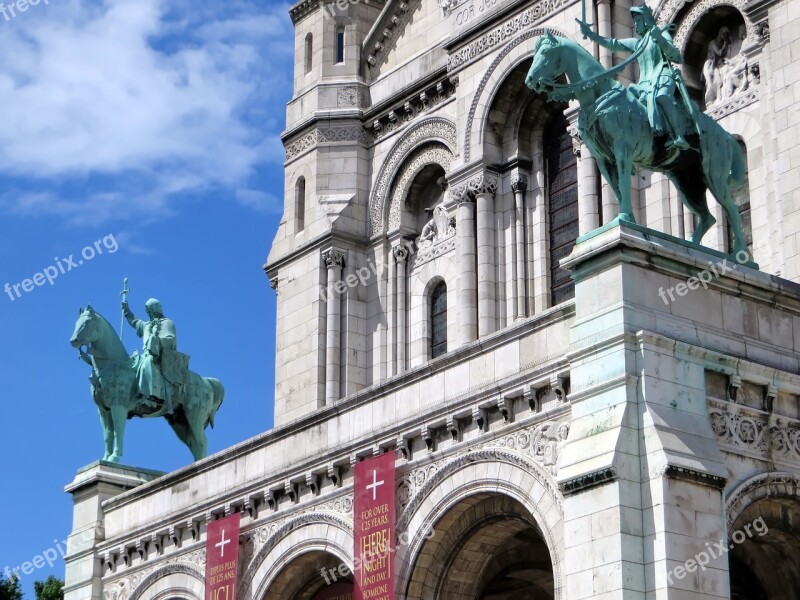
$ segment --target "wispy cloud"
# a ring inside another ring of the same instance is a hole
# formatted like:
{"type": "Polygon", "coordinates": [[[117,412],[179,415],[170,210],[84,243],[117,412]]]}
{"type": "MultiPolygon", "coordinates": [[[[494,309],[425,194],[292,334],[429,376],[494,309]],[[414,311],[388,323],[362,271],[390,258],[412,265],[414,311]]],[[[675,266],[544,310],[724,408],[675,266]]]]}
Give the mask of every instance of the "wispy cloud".
{"type": "MultiPolygon", "coordinates": [[[[37,184],[18,187],[27,191],[0,196],[0,208],[17,215],[59,215],[74,223],[169,212],[171,200],[181,195],[221,189],[242,190],[259,167],[271,162],[277,167],[282,159],[276,136],[283,125],[283,107],[291,87],[291,73],[275,65],[291,64],[293,34],[285,3],[198,0],[61,0],[35,6],[9,22],[0,21],[0,52],[5,58],[0,66],[0,171],[7,180],[37,184]]],[[[265,195],[258,200],[251,195],[239,200],[260,210],[272,201],[265,195]]]]}

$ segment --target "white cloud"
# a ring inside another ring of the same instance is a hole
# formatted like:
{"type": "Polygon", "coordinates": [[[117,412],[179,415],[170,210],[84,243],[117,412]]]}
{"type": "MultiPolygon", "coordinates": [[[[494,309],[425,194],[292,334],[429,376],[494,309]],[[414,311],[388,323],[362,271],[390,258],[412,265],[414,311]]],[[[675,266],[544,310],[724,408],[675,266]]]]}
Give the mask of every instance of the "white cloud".
{"type": "Polygon", "coordinates": [[[114,218],[124,209],[140,212],[131,203],[130,181],[140,208],[167,210],[170,196],[224,187],[233,190],[244,188],[257,167],[282,160],[275,138],[283,126],[283,108],[291,89],[291,73],[279,65],[291,64],[293,33],[286,3],[206,0],[60,0],[34,6],[9,21],[0,18],[0,106],[0,172],[8,178],[51,186],[55,191],[2,196],[0,205],[17,214],[58,214],[78,223],[88,207],[98,212],[93,218],[114,218]],[[89,184],[85,197],[59,201],[58,185],[85,177],[89,184]]]}

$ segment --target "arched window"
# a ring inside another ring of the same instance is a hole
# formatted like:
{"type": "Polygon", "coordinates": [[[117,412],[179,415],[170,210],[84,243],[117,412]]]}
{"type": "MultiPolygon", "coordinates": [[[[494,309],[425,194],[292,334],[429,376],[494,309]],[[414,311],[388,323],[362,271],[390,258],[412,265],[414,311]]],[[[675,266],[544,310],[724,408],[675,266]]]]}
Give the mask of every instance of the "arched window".
{"type": "MultiPolygon", "coordinates": [[[[752,258],[753,241],[752,232],[752,227],[751,210],[749,188],[749,170],[747,156],[747,149],[745,144],[741,139],[737,139],[745,160],[745,178],[742,185],[731,189],[731,194],[735,203],[738,207],[743,229],[747,243],[748,252],[752,258]]],[[[727,241],[729,250],[733,248],[734,236],[730,224],[727,225],[727,241]]]]}
{"type": "Polygon", "coordinates": [[[567,130],[568,124],[563,114],[558,114],[545,128],[544,139],[547,176],[550,256],[551,292],[551,305],[554,306],[574,297],[574,285],[569,272],[559,267],[559,262],[571,252],[578,236],[578,205],[577,160],[573,151],[572,140],[567,130]]]}
{"type": "Polygon", "coordinates": [[[430,329],[431,333],[430,344],[430,355],[432,359],[447,353],[447,287],[445,281],[440,281],[434,288],[430,296],[430,329]]]}
{"type": "Polygon", "coordinates": [[[336,28],[336,63],[344,63],[345,57],[344,58],[345,46],[345,28],[341,26],[336,28]]]}
{"type": "Polygon", "coordinates": [[[313,64],[313,35],[310,33],[308,33],[305,38],[305,50],[304,61],[305,75],[311,72],[313,64]]]}
{"type": "Polygon", "coordinates": [[[306,194],[304,177],[300,177],[296,183],[295,192],[295,233],[301,232],[304,228],[305,212],[305,200],[306,194]]]}

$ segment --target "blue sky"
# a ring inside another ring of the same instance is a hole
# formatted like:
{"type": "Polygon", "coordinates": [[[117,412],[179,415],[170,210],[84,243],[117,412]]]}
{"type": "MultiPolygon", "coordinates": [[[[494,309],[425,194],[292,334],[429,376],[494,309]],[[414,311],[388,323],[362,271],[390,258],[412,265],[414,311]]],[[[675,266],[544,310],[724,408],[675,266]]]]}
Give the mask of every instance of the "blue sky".
{"type": "MultiPolygon", "coordinates": [[[[212,453],[271,428],[273,420],[275,295],[261,269],[281,217],[283,148],[278,137],[285,124],[285,105],[291,94],[293,34],[287,3],[267,1],[197,0],[45,0],[8,19],[0,15],[0,228],[0,286],[17,284],[72,254],[76,264],[84,248],[106,238],[102,253],[28,292],[19,287],[20,297],[0,291],[0,408],[0,456],[4,465],[0,486],[0,569],[29,561],[68,536],[71,522],[71,498],[62,491],[78,468],[102,457],[102,434],[88,388],[89,370],[68,343],[80,307],[90,303],[117,326],[122,278],[129,277],[131,308],[142,317],[146,298],[157,297],[177,324],[179,349],[192,355],[192,370],[220,378],[227,395],[209,439],[212,453]]],[[[162,419],[129,421],[123,463],[166,471],[189,464],[191,456],[162,419]]],[[[33,598],[32,581],[64,573],[63,561],[23,579],[26,598],[33,598]]],[[[138,339],[129,328],[124,335],[129,352],[138,347],[138,339]]]]}

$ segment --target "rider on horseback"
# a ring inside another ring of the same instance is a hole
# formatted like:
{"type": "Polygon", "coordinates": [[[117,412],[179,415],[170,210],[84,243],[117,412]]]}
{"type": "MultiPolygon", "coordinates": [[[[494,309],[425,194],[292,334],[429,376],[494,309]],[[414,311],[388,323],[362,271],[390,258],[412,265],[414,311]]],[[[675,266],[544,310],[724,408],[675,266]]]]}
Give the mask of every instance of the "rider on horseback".
{"type": "Polygon", "coordinates": [[[137,379],[139,392],[142,397],[164,405],[166,414],[173,413],[173,400],[179,386],[183,381],[188,365],[177,364],[186,356],[176,351],[177,341],[174,321],[165,317],[160,301],[151,298],[145,303],[146,311],[151,320],[143,321],[135,318],[126,301],[121,304],[124,314],[129,324],[135,329],[138,336],[143,338],[143,354],[138,364],[137,379]]]}
{"type": "Polygon", "coordinates": [[[582,33],[585,37],[614,52],[636,52],[645,44],[649,44],[638,58],[640,77],[638,82],[628,87],[647,107],[648,120],[655,136],[667,136],[671,139],[667,146],[684,150],[690,147],[684,136],[689,124],[683,102],[676,101],[676,79],[681,75],[672,68],[670,63],[683,63],[680,51],[676,48],[668,31],[657,26],[651,9],[647,4],[630,8],[636,32],[640,37],[624,39],[606,38],[593,32],[590,25],[582,21],[578,20],[582,33]]]}

